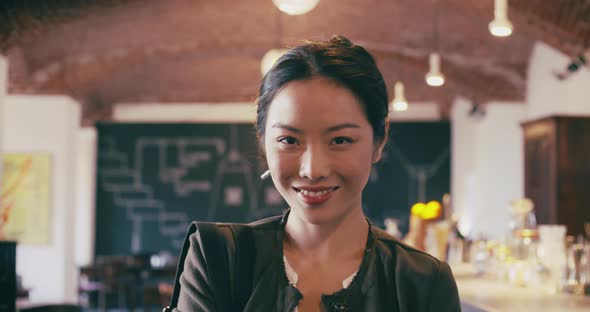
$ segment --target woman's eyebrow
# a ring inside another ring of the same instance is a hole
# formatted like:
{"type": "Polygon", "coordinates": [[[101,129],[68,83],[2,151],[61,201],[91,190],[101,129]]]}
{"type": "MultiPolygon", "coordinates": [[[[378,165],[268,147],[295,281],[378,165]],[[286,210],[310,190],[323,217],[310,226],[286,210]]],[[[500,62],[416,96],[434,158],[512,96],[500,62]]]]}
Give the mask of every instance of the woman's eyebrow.
{"type": "Polygon", "coordinates": [[[342,123],[344,124],[339,124],[328,128],[324,131],[325,133],[334,132],[342,129],[349,128],[360,128],[360,126],[356,124],[352,123],[342,123]]]}
{"type": "MultiPolygon", "coordinates": [[[[339,124],[328,128],[323,132],[327,133],[334,132],[340,130],[348,128],[360,128],[360,126],[356,124],[352,123],[342,123],[344,124],[339,124]]],[[[279,128],[287,130],[292,132],[299,133],[303,133],[303,130],[297,128],[289,125],[278,123],[272,124],[272,128],[279,128]]]]}
{"type": "Polygon", "coordinates": [[[276,123],[272,125],[272,128],[280,128],[291,131],[297,133],[302,133],[304,132],[300,129],[296,128],[292,126],[279,123],[276,123]]]}

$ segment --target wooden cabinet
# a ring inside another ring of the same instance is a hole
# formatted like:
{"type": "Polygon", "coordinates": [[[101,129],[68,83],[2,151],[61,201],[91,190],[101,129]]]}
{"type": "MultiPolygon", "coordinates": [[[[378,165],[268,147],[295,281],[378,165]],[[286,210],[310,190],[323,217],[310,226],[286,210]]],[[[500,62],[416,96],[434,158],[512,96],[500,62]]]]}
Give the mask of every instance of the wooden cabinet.
{"type": "Polygon", "coordinates": [[[522,123],[524,134],[525,195],[533,200],[538,224],[563,224],[567,226],[569,236],[584,233],[584,222],[590,222],[590,117],[575,117],[554,116],[522,123]]]}

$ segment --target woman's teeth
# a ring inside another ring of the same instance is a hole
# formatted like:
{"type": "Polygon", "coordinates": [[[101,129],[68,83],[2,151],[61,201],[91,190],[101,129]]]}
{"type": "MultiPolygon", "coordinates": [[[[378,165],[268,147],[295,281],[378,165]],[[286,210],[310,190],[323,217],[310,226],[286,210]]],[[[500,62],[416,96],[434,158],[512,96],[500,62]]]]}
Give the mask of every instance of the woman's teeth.
{"type": "Polygon", "coordinates": [[[315,197],[323,195],[328,193],[334,190],[332,189],[328,189],[326,190],[318,191],[314,191],[300,190],[301,193],[306,196],[310,196],[315,197]]]}

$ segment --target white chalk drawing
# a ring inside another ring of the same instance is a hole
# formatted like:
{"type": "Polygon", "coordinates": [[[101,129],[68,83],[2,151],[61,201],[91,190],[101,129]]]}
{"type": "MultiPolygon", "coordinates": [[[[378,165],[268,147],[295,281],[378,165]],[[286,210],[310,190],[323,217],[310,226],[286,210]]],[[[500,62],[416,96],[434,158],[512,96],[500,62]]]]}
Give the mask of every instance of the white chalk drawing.
{"type": "MultiPolygon", "coordinates": [[[[164,202],[157,198],[152,187],[154,176],[159,183],[171,185],[174,193],[177,197],[188,197],[194,193],[205,194],[209,199],[207,210],[208,220],[216,220],[221,209],[247,209],[244,214],[253,220],[276,213],[276,206],[283,202],[277,190],[272,193],[266,189],[266,203],[275,207],[258,207],[257,176],[251,163],[238,151],[238,125],[230,125],[229,152],[225,138],[167,137],[138,137],[134,147],[134,162],[131,166],[127,155],[117,150],[116,140],[111,137],[101,137],[99,152],[99,172],[103,189],[113,194],[114,204],[126,210],[126,217],[132,225],[131,234],[131,252],[140,252],[144,246],[141,233],[144,222],[157,222],[160,235],[168,237],[175,248],[180,248],[190,219],[186,212],[168,210],[164,202]],[[194,177],[194,169],[216,166],[214,176],[194,177]],[[231,175],[240,182],[237,186],[227,182],[227,177],[231,175]],[[157,157],[157,165],[147,163],[146,158],[157,157]]],[[[194,207],[194,209],[202,209],[205,207],[194,207]]]]}
{"type": "Polygon", "coordinates": [[[248,201],[248,215],[255,216],[259,208],[258,205],[256,187],[253,180],[255,176],[253,172],[251,164],[238,152],[238,129],[236,125],[230,125],[230,144],[229,151],[220,161],[215,174],[213,185],[213,189],[211,193],[208,216],[210,220],[216,219],[219,210],[223,208],[221,202],[223,203],[222,198],[221,190],[224,186],[224,182],[230,175],[241,175],[244,179],[245,194],[248,201]]]}
{"type": "Polygon", "coordinates": [[[396,145],[392,144],[390,147],[394,154],[400,161],[402,166],[406,171],[408,175],[408,202],[410,205],[417,202],[427,202],[426,196],[428,180],[434,176],[445,163],[445,162],[450,156],[450,148],[447,148],[439,154],[433,162],[429,164],[418,165],[412,163],[407,159],[396,145]]]}
{"type": "Polygon", "coordinates": [[[243,203],[243,196],[244,198],[243,189],[240,187],[235,186],[231,186],[229,187],[225,187],[224,191],[225,195],[225,199],[224,201],[225,205],[230,206],[241,206],[243,203]]]}
{"type": "Polygon", "coordinates": [[[126,215],[132,224],[131,252],[139,252],[142,246],[141,237],[141,231],[142,223],[148,221],[156,221],[164,209],[164,203],[154,198],[152,189],[149,185],[145,185],[141,183],[139,172],[129,167],[128,161],[125,155],[117,151],[114,139],[108,138],[101,138],[101,143],[100,152],[98,156],[100,169],[99,172],[103,188],[107,191],[113,193],[114,202],[117,206],[126,208],[126,215]]]}
{"type": "Polygon", "coordinates": [[[209,146],[215,147],[217,154],[222,155],[225,151],[225,143],[222,139],[214,138],[209,139],[187,138],[141,138],[140,136],[136,144],[135,150],[136,168],[141,176],[143,170],[144,152],[147,148],[154,147],[158,149],[159,157],[158,156],[159,175],[162,182],[173,184],[176,196],[184,197],[189,195],[194,191],[203,192],[207,192],[211,190],[211,183],[207,180],[199,180],[195,181],[189,180],[185,180],[188,170],[197,167],[201,164],[211,160],[211,156],[210,152],[204,151],[189,151],[189,148],[201,148],[209,146]],[[173,148],[178,154],[178,166],[173,167],[169,165],[169,160],[166,152],[169,148],[173,148]]]}
{"type": "Polygon", "coordinates": [[[183,243],[185,232],[186,234],[187,226],[190,221],[186,213],[180,212],[162,212],[158,219],[159,231],[161,235],[169,237],[173,246],[177,248],[181,248],[183,243]]]}
{"type": "Polygon", "coordinates": [[[198,149],[211,146],[218,155],[225,153],[225,143],[222,139],[214,138],[203,139],[193,138],[139,138],[135,147],[135,164],[131,168],[125,154],[117,151],[115,139],[109,137],[101,138],[99,158],[100,168],[99,172],[104,190],[113,193],[114,202],[116,206],[125,208],[127,218],[132,223],[131,238],[131,252],[140,252],[143,246],[141,238],[142,224],[147,221],[158,222],[159,234],[169,236],[174,246],[180,248],[189,220],[188,216],[184,213],[166,211],[165,203],[154,197],[152,186],[146,183],[143,176],[144,156],[147,149],[155,148],[158,154],[158,173],[160,181],[174,186],[173,190],[177,196],[186,196],[193,192],[209,192],[212,184],[207,180],[194,180],[186,179],[186,175],[189,170],[211,160],[210,152],[198,149]],[[178,155],[177,166],[170,166],[166,152],[167,148],[173,148],[178,155]]]}

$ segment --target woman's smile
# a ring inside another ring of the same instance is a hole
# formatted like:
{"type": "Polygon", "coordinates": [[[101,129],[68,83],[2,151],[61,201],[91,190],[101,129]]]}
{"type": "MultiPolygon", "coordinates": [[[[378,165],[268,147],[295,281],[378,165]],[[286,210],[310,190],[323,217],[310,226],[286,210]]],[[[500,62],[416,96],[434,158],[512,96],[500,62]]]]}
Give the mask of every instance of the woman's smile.
{"type": "Polygon", "coordinates": [[[292,187],[297,193],[301,200],[306,204],[311,206],[315,206],[320,205],[329,200],[338,188],[339,187],[319,187],[292,187]]]}

